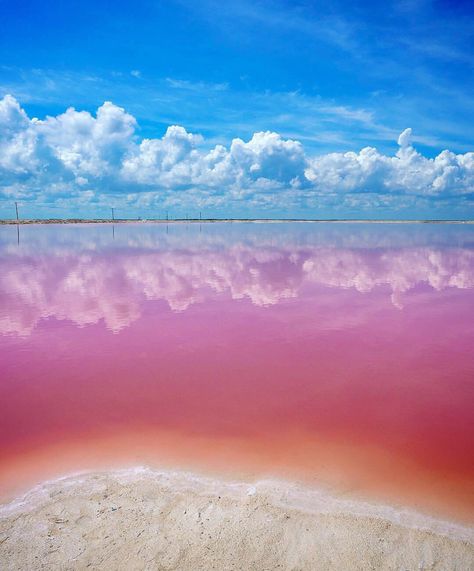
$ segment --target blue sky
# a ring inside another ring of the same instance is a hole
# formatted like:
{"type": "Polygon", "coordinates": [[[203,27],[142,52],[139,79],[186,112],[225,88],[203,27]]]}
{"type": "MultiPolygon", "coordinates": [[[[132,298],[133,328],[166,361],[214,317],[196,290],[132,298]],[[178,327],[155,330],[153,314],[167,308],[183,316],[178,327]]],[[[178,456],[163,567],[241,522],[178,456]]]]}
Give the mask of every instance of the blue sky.
{"type": "MultiPolygon", "coordinates": [[[[300,215],[355,216],[435,217],[466,216],[473,203],[471,152],[474,148],[473,5],[468,2],[405,0],[394,2],[299,2],[239,0],[225,3],[212,0],[180,1],[50,2],[28,1],[20,3],[2,0],[0,28],[0,97],[11,95],[30,119],[61,116],[69,107],[89,112],[93,118],[104,101],[109,101],[135,119],[133,133],[127,131],[128,142],[113,148],[114,161],[104,158],[102,142],[92,153],[89,142],[78,150],[71,133],[65,138],[63,127],[22,125],[21,150],[18,146],[20,127],[3,121],[4,156],[13,157],[0,171],[0,215],[7,216],[10,200],[18,199],[34,213],[63,212],[98,212],[112,204],[131,213],[146,208],[172,208],[179,215],[190,209],[212,210],[214,214],[249,215],[300,215]],[[187,164],[172,166],[181,176],[163,176],[163,143],[134,162],[134,176],[123,176],[125,162],[144,150],[139,148],[142,139],[161,140],[171,124],[203,137],[190,143],[194,150],[182,147],[173,155],[187,164]],[[284,156],[273,151],[278,144],[262,140],[245,148],[245,162],[231,152],[232,140],[251,141],[254,133],[269,131],[300,143],[305,150],[303,163],[286,148],[284,156]],[[365,147],[375,147],[383,159],[370,163],[378,172],[368,180],[366,160],[318,162],[317,158],[333,153],[359,152],[365,147]],[[219,167],[232,169],[232,175],[204,177],[202,160],[217,145],[223,145],[229,154],[219,167]],[[411,127],[411,142],[423,160],[406,157],[394,165],[385,161],[399,152],[398,135],[411,127]],[[290,162],[292,178],[262,165],[262,153],[290,162]],[[107,177],[88,159],[70,166],[71,153],[89,153],[107,162],[107,177]],[[18,167],[18,154],[30,152],[32,138],[37,146],[37,171],[27,173],[24,164],[33,162],[31,153],[18,167]],[[435,168],[428,163],[446,149],[461,159],[440,160],[435,168]],[[363,173],[338,192],[336,181],[346,180],[361,165],[363,173]],[[155,164],[146,177],[135,174],[151,162],[155,164]],[[422,181],[413,181],[420,169],[431,170],[422,181]]],[[[11,117],[11,101],[4,115],[11,117]]]]}

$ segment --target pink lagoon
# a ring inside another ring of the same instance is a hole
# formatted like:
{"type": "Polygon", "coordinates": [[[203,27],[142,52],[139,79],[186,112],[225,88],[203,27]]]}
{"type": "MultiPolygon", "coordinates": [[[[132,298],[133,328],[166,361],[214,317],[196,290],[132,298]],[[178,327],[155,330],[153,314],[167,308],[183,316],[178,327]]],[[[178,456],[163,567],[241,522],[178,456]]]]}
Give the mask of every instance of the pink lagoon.
{"type": "Polygon", "coordinates": [[[0,295],[0,571],[474,571],[474,2],[421,0],[366,1],[263,0],[5,1],[0,8],[0,295]]]}
{"type": "Polygon", "coordinates": [[[234,482],[294,482],[306,489],[321,489],[340,497],[389,505],[468,526],[474,518],[474,225],[272,223],[136,224],[106,225],[40,225],[0,227],[0,319],[1,343],[0,486],[4,503],[45,481],[79,473],[145,467],[158,471],[187,473],[234,482]]]}

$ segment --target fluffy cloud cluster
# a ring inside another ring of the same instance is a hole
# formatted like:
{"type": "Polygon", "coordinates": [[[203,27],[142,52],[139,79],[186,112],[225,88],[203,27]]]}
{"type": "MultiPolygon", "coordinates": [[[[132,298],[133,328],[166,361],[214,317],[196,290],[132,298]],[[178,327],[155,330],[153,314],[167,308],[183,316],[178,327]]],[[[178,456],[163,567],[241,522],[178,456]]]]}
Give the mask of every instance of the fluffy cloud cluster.
{"type": "MultiPolygon", "coordinates": [[[[110,330],[117,332],[140,318],[146,300],[164,300],[173,311],[183,311],[195,304],[217,299],[246,300],[259,307],[275,305],[283,300],[303,295],[305,308],[319,320],[320,305],[333,308],[329,312],[331,328],[336,323],[335,314],[347,313],[347,308],[341,301],[341,296],[365,294],[377,290],[383,300],[389,295],[392,303],[399,308],[403,307],[405,293],[423,284],[438,291],[448,288],[469,289],[474,287],[474,252],[464,248],[442,249],[427,247],[370,250],[360,249],[320,247],[288,248],[256,248],[240,245],[226,249],[195,251],[187,249],[168,250],[137,253],[129,250],[116,250],[113,255],[101,252],[59,254],[55,256],[4,256],[0,284],[0,333],[30,334],[41,319],[51,317],[70,320],[81,326],[103,321],[110,330]],[[335,289],[343,290],[338,297],[335,289]]],[[[369,298],[365,304],[351,304],[350,316],[344,319],[365,320],[373,309],[373,300],[369,298]],[[360,312],[355,319],[354,311],[360,312]]]]}
{"type": "Polygon", "coordinates": [[[474,193],[474,152],[456,155],[446,149],[433,159],[429,159],[417,152],[411,144],[411,129],[407,129],[398,137],[399,150],[393,158],[379,153],[375,148],[367,147],[358,152],[334,153],[308,160],[310,165],[304,174],[318,187],[344,191],[401,192],[423,195],[456,194],[474,193]]]}
{"type": "Polygon", "coordinates": [[[465,195],[474,192],[474,153],[458,154],[443,150],[435,159],[425,158],[411,146],[411,130],[407,129],[399,137],[399,149],[395,156],[386,156],[369,146],[358,152],[334,153],[313,157],[307,156],[301,143],[270,132],[256,132],[248,142],[235,138],[227,148],[221,145],[209,148],[201,136],[189,133],[183,127],[171,125],[161,139],[139,139],[136,133],[137,121],[123,109],[109,102],[99,107],[95,117],[88,112],[69,109],[63,114],[42,120],[29,118],[14,97],[6,96],[0,102],[0,194],[35,200],[39,194],[86,193],[89,198],[119,192],[167,194],[192,189],[237,200],[252,195],[271,196],[278,204],[278,196],[289,194],[299,201],[314,195],[360,193],[396,194],[405,193],[420,196],[440,196],[465,195]]]}

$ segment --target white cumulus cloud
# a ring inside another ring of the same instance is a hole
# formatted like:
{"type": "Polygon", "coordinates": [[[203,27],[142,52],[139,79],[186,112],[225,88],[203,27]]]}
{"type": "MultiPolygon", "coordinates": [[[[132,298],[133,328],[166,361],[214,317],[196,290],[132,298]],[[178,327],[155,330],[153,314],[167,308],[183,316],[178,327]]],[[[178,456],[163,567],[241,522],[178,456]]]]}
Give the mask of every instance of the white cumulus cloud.
{"type": "Polygon", "coordinates": [[[381,196],[455,197],[474,193],[474,153],[456,154],[446,149],[433,159],[422,155],[412,145],[412,131],[408,127],[398,138],[399,149],[393,157],[383,154],[373,147],[367,147],[357,152],[332,153],[318,156],[308,156],[301,143],[272,132],[257,132],[247,141],[235,137],[228,146],[209,146],[200,135],[187,132],[183,126],[169,126],[162,138],[142,139],[137,134],[137,122],[133,116],[111,102],[105,102],[94,114],[69,108],[65,113],[43,119],[29,118],[16,99],[8,95],[0,100],[0,193],[5,197],[18,196],[34,202],[37,198],[79,196],[90,198],[105,197],[110,193],[127,191],[132,196],[178,196],[181,191],[205,192],[209,196],[219,196],[221,201],[243,198],[259,200],[261,204],[289,204],[317,197],[371,193],[381,196]]]}

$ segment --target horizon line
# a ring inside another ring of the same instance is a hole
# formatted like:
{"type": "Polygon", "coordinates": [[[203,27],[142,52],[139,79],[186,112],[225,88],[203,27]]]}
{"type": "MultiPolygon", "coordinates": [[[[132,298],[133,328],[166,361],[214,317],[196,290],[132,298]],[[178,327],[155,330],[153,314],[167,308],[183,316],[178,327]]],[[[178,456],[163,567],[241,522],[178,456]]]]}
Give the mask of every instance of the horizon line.
{"type": "Polygon", "coordinates": [[[394,224],[401,223],[464,224],[474,224],[474,219],[395,219],[371,218],[367,219],[357,218],[329,218],[325,219],[311,218],[242,218],[176,218],[172,219],[154,218],[89,218],[60,218],[0,219],[0,225],[56,224],[78,224],[85,223],[100,224],[149,223],[167,224],[174,223],[214,223],[225,222],[229,223],[238,222],[251,222],[262,223],[283,222],[287,223],[291,222],[312,223],[389,223],[394,224]]]}

